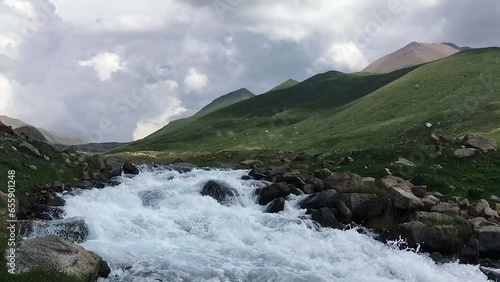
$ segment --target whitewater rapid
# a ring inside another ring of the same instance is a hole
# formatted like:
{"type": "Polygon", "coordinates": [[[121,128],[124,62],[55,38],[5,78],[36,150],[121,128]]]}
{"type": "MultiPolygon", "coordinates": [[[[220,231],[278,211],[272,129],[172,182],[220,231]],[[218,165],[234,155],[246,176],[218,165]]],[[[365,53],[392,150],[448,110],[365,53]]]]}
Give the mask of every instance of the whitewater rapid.
{"type": "Polygon", "coordinates": [[[264,214],[265,208],[255,203],[254,189],[265,185],[257,181],[245,181],[240,178],[249,171],[195,170],[184,173],[165,169],[153,171],[144,169],[141,174],[133,178],[124,177],[119,186],[83,191],[75,195],[66,194],[65,218],[80,217],[85,219],[90,231],[88,239],[82,246],[101,255],[110,265],[112,272],[107,281],[271,281],[275,282],[312,281],[380,282],[385,281],[427,281],[431,282],[488,281],[476,266],[453,263],[438,265],[425,255],[394,249],[355,231],[342,231],[325,228],[316,229],[304,210],[297,210],[295,206],[299,199],[292,195],[283,212],[276,214],[264,214]],[[220,205],[216,200],[199,194],[207,180],[219,180],[238,190],[240,195],[238,204],[227,206],[220,205]]]}

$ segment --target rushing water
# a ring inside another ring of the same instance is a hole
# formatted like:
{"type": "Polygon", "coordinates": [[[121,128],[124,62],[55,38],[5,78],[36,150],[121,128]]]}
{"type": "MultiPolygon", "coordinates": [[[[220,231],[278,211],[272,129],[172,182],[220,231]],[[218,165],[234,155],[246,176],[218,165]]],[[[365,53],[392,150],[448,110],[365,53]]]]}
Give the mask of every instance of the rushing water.
{"type": "Polygon", "coordinates": [[[99,190],[87,190],[75,196],[66,195],[65,217],[80,217],[85,219],[90,231],[89,238],[82,246],[97,253],[110,263],[112,270],[109,281],[288,281],[344,281],[349,282],[410,281],[449,282],[466,281],[487,281],[485,277],[476,266],[462,265],[455,263],[437,265],[427,256],[394,249],[355,231],[344,231],[322,228],[318,231],[303,210],[297,210],[296,204],[299,199],[292,195],[283,212],[276,214],[264,214],[265,207],[255,204],[254,189],[263,186],[261,182],[240,180],[247,171],[215,171],[195,170],[185,173],[169,170],[146,171],[133,178],[124,178],[121,185],[99,190]],[[219,180],[237,189],[240,195],[238,204],[223,206],[210,197],[199,195],[204,183],[212,179],[219,180]]]}

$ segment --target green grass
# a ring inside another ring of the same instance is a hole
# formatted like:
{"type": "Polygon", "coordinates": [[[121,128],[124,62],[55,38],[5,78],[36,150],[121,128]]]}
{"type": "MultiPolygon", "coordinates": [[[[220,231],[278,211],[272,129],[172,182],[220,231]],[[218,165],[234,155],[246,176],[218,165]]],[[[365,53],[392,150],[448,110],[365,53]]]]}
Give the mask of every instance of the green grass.
{"type": "MultiPolygon", "coordinates": [[[[15,194],[21,206],[27,205],[26,194],[33,194],[37,192],[39,185],[60,181],[64,183],[69,184],[77,182],[83,170],[83,166],[72,167],[66,166],[63,156],[59,153],[40,152],[50,157],[49,161],[43,158],[38,158],[12,149],[12,145],[22,142],[19,138],[11,140],[0,136],[0,146],[8,151],[0,150],[0,179],[5,182],[0,185],[0,191],[7,192],[7,178],[9,170],[15,170],[16,191],[15,194]],[[36,166],[37,170],[30,168],[30,164],[36,166]]],[[[80,280],[55,271],[37,270],[17,275],[10,275],[7,271],[5,259],[2,255],[0,269],[0,281],[10,281],[14,282],[19,281],[28,282],[33,281],[76,282],[80,280]]],[[[0,230],[0,250],[4,250],[7,245],[7,237],[6,230],[0,230]]],[[[86,169],[91,173],[96,170],[90,167],[86,169]]],[[[2,202],[0,208],[5,208],[7,204],[2,202]]]]}
{"type": "Polygon", "coordinates": [[[247,99],[255,97],[255,95],[243,87],[242,89],[237,90],[223,96],[219,97],[196,113],[195,116],[202,116],[215,111],[231,105],[247,99]]]}
{"type": "MultiPolygon", "coordinates": [[[[21,142],[20,140],[12,141],[0,138],[0,145],[8,149],[8,154],[0,150],[0,177],[7,180],[8,170],[15,170],[16,191],[16,195],[21,205],[26,204],[25,194],[34,192],[38,189],[37,186],[58,181],[68,184],[79,182],[80,174],[84,170],[82,166],[70,167],[65,165],[65,160],[60,153],[44,153],[50,157],[50,161],[23,153],[11,149],[12,144],[21,142]],[[30,168],[30,164],[36,166],[37,170],[30,168]]],[[[7,185],[0,185],[0,191],[7,192],[7,185]]],[[[96,170],[91,167],[87,168],[90,174],[96,170]]]]}
{"type": "Polygon", "coordinates": [[[271,89],[271,90],[267,92],[270,92],[290,88],[300,83],[300,82],[297,81],[293,79],[288,79],[288,80],[271,89]]]}

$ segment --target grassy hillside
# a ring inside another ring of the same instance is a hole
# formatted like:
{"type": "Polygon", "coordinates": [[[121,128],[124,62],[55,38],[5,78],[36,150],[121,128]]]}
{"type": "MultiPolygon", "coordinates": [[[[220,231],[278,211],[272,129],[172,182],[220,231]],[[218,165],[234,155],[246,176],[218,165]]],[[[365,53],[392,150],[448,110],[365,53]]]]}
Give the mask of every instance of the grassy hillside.
{"type": "Polygon", "coordinates": [[[329,72],[315,76],[293,87],[272,92],[229,106],[198,119],[185,120],[150,137],[120,148],[114,151],[169,151],[174,152],[255,149],[283,149],[315,151],[373,147],[421,140],[434,131],[454,137],[471,132],[480,133],[500,140],[500,97],[498,76],[500,72],[500,48],[494,48],[468,50],[429,64],[386,74],[345,74],[338,72],[329,72]],[[425,122],[433,123],[431,128],[426,128],[425,122]]]}
{"type": "Polygon", "coordinates": [[[213,151],[229,149],[251,149],[269,147],[280,147],[285,145],[287,139],[291,137],[280,135],[282,130],[295,124],[310,118],[315,115],[339,108],[376,90],[410,72],[413,69],[406,69],[388,74],[374,75],[356,74],[350,75],[334,71],[320,74],[290,88],[269,92],[224,108],[199,118],[181,120],[168,126],[149,137],[113,151],[157,150],[190,151],[213,151]]]}
{"type": "Polygon", "coordinates": [[[212,102],[200,110],[195,116],[201,116],[215,111],[231,105],[247,99],[251,98],[256,95],[244,88],[240,89],[220,97],[216,99],[212,102]]]}
{"type": "Polygon", "coordinates": [[[297,81],[293,79],[288,79],[288,80],[271,89],[271,90],[267,92],[270,92],[285,89],[292,87],[300,83],[300,82],[297,81]]]}

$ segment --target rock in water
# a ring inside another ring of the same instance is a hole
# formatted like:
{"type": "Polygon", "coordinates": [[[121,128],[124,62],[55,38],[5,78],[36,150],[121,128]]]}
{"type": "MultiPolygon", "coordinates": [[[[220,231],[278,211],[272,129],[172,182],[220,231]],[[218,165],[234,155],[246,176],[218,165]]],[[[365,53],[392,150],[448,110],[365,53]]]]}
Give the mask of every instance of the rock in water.
{"type": "Polygon", "coordinates": [[[312,217],[313,220],[317,222],[322,226],[325,227],[330,227],[336,229],[341,229],[345,228],[345,225],[338,221],[331,209],[327,208],[322,208],[317,210],[313,210],[312,217]]]}
{"type": "Polygon", "coordinates": [[[485,226],[477,229],[477,236],[479,243],[479,251],[485,253],[496,254],[497,257],[500,252],[500,226],[485,226]]]}
{"type": "Polygon", "coordinates": [[[125,174],[138,175],[139,173],[139,169],[131,163],[129,162],[125,162],[123,166],[123,171],[125,174]]]}
{"type": "Polygon", "coordinates": [[[221,182],[214,180],[210,180],[205,184],[201,193],[204,196],[209,196],[215,199],[221,204],[226,204],[231,203],[234,199],[234,197],[238,195],[237,191],[233,188],[228,187],[228,186],[221,182]]]}
{"type": "Polygon", "coordinates": [[[398,232],[397,235],[402,235],[403,238],[406,238],[410,247],[416,247],[420,245],[424,251],[432,252],[435,251],[443,253],[454,253],[458,251],[462,245],[462,241],[456,227],[451,225],[436,226],[430,227],[420,222],[414,221],[397,225],[398,232]]]}
{"type": "Polygon", "coordinates": [[[71,242],[79,244],[85,242],[89,234],[89,230],[84,220],[79,218],[71,218],[67,219],[61,220],[37,221],[19,221],[19,235],[24,238],[34,238],[43,237],[49,235],[54,235],[71,242]]]}
{"type": "Polygon", "coordinates": [[[273,200],[269,205],[266,210],[267,213],[277,213],[284,210],[285,203],[285,199],[283,198],[280,198],[273,200]]]}
{"type": "Polygon", "coordinates": [[[464,137],[463,142],[464,145],[471,148],[475,148],[484,151],[496,150],[497,148],[496,140],[489,138],[483,137],[476,134],[469,134],[464,137]]]}
{"type": "Polygon", "coordinates": [[[491,281],[498,282],[500,281],[500,271],[499,269],[495,269],[483,267],[480,267],[480,269],[491,281]]]}
{"type": "Polygon", "coordinates": [[[83,281],[96,281],[100,274],[105,276],[106,272],[103,268],[106,263],[102,261],[101,257],[94,253],[86,250],[82,247],[64,240],[56,236],[48,236],[46,237],[24,240],[20,242],[16,248],[16,270],[21,273],[37,269],[51,270],[64,273],[75,276],[83,281]]]}
{"type": "Polygon", "coordinates": [[[291,194],[291,190],[287,183],[281,182],[282,183],[278,183],[272,184],[266,187],[261,189],[259,197],[259,204],[262,205],[266,205],[275,199],[283,197],[285,197],[291,194]]]}

